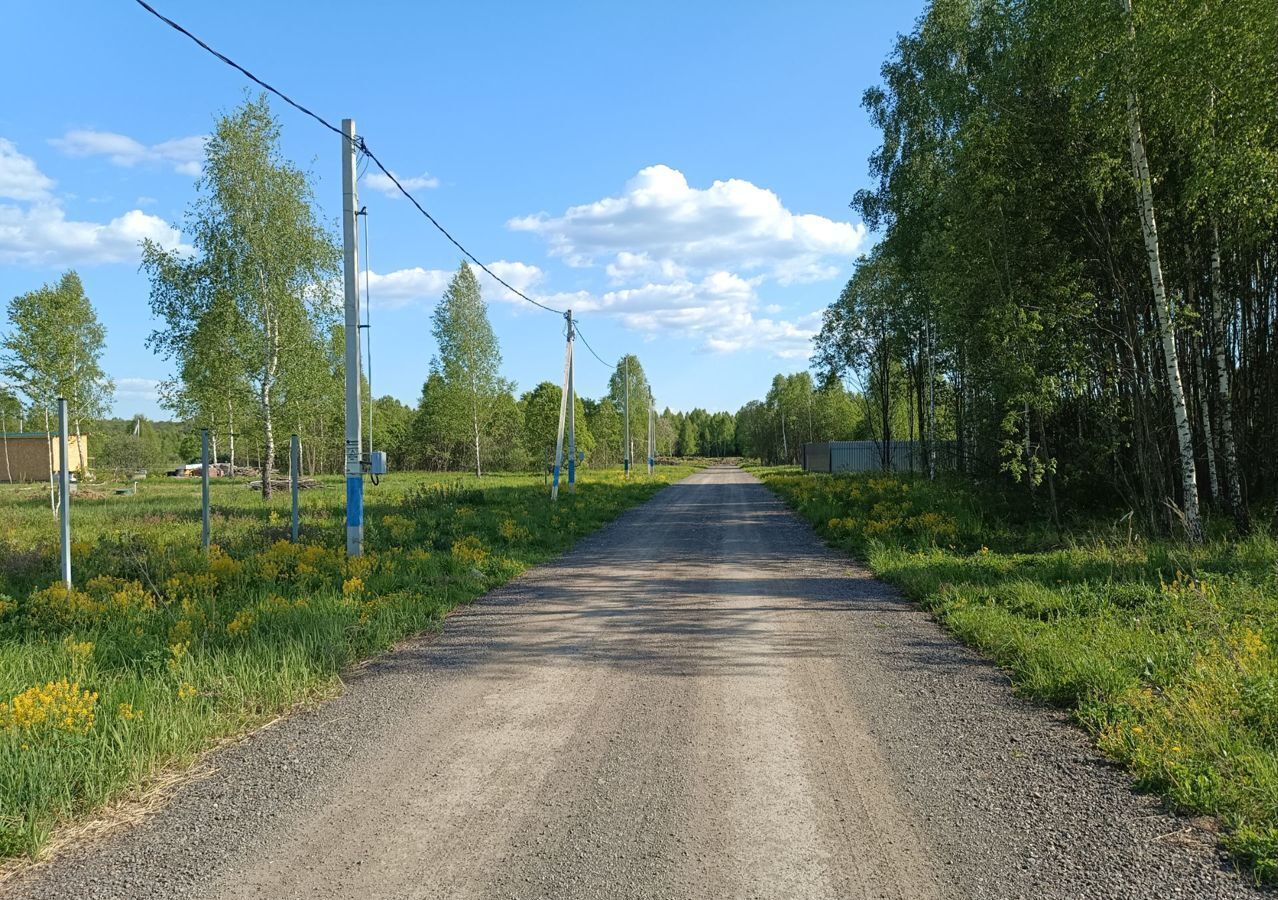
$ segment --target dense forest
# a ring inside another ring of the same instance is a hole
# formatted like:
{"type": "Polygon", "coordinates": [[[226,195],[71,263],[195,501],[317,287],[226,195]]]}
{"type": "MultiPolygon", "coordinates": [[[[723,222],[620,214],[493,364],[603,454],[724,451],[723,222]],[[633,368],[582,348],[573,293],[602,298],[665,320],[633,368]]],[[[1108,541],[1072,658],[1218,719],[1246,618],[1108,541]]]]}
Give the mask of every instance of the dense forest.
{"type": "Polygon", "coordinates": [[[1221,510],[1244,532],[1258,503],[1278,490],[1278,458],[1270,449],[1278,438],[1278,355],[1274,337],[1278,302],[1278,17],[1271,0],[1219,3],[1200,0],[935,0],[886,61],[881,84],[866,91],[862,100],[883,139],[869,166],[875,183],[852,203],[882,238],[825,313],[813,360],[820,384],[850,383],[867,418],[860,426],[874,439],[953,439],[963,468],[975,474],[1001,474],[1042,488],[1053,513],[1067,500],[1112,496],[1156,527],[1200,537],[1203,510],[1221,510]]]}

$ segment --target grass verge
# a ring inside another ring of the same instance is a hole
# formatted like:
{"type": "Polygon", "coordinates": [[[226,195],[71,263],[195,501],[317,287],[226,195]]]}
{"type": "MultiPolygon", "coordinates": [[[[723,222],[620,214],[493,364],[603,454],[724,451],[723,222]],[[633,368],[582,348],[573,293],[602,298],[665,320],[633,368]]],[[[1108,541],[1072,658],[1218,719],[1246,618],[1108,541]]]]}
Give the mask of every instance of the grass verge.
{"type": "Polygon", "coordinates": [[[1278,581],[1278,544],[1266,531],[1238,541],[1218,537],[1200,547],[1143,538],[1121,526],[1089,527],[1065,537],[1016,515],[1016,506],[961,481],[929,482],[876,475],[802,475],[791,469],[754,469],[767,485],[809,521],[829,543],[865,560],[876,575],[900,587],[955,634],[1008,669],[1020,694],[1071,710],[1104,751],[1126,765],[1142,788],[1159,793],[1176,810],[1218,817],[1226,846],[1260,883],[1278,884],[1278,581]]]}
{"type": "Polygon", "coordinates": [[[655,475],[622,480],[619,473],[585,471],[576,491],[551,504],[541,477],[396,475],[366,496],[366,557],[348,560],[344,553],[342,479],[327,479],[303,496],[303,542],[288,543],[288,496],[264,503],[241,483],[215,482],[213,532],[218,543],[206,557],[200,550],[199,482],[143,483],[135,496],[84,489],[72,504],[74,589],[66,590],[57,579],[56,527],[41,486],[0,486],[0,737],[0,857],[35,855],[57,827],[135,792],[158,772],[188,763],[219,739],[245,731],[333,688],[343,667],[388,648],[398,639],[439,625],[446,613],[553,556],[692,469],[662,466],[655,475]]]}

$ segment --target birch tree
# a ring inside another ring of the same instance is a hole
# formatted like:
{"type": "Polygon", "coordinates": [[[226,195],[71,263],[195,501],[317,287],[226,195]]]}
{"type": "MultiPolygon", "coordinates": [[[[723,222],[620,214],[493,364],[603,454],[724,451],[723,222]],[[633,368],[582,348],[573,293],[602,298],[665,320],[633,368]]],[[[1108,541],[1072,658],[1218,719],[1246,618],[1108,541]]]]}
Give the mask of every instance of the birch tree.
{"type": "MultiPolygon", "coordinates": [[[[322,353],[336,309],[334,296],[339,255],[335,241],[313,210],[313,193],[306,175],[283,157],[279,146],[280,128],[264,97],[246,102],[219,120],[205,147],[203,173],[196,185],[201,194],[188,212],[184,230],[197,250],[194,257],[186,258],[148,243],[144,249],[144,265],[152,278],[152,310],[163,324],[150,337],[150,346],[178,362],[185,395],[211,416],[215,396],[220,395],[232,417],[236,398],[246,389],[253,395],[261,444],[262,496],[270,498],[276,453],[277,410],[288,401],[289,389],[298,394],[310,380],[327,377],[324,368],[314,363],[322,353]]],[[[232,435],[238,426],[226,422],[232,435]]]]}
{"type": "MultiPolygon", "coordinates": [[[[1178,444],[1183,512],[1187,534],[1191,542],[1201,542],[1203,535],[1200,512],[1192,429],[1180,369],[1173,314],[1165,285],[1152,178],[1144,138],[1139,97],[1133,75],[1126,91],[1127,122],[1132,170],[1152,292],[1155,321],[1163,356],[1178,444]]],[[[1137,67],[1137,30],[1132,0],[1120,0],[1127,18],[1129,42],[1129,67],[1137,67]]]]}
{"type": "Polygon", "coordinates": [[[8,307],[8,331],[0,347],[0,373],[27,398],[30,411],[35,414],[52,414],[57,397],[64,397],[77,438],[81,436],[83,420],[105,417],[113,392],[113,383],[103,370],[100,361],[105,348],[105,332],[76,272],[68,271],[56,282],[13,298],[8,307]]]}
{"type": "Polygon", "coordinates": [[[431,364],[431,374],[438,377],[441,389],[439,402],[440,418],[447,439],[469,442],[473,450],[473,463],[477,478],[483,475],[483,449],[498,411],[498,398],[512,391],[513,385],[500,377],[501,352],[477,280],[468,264],[463,261],[432,315],[432,332],[437,345],[437,353],[431,364]]]}

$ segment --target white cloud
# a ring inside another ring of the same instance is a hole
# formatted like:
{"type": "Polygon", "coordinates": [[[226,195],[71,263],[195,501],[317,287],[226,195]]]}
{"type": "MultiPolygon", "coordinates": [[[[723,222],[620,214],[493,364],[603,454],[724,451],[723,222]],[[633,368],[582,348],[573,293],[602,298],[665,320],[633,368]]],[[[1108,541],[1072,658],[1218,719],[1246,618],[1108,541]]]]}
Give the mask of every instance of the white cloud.
{"type": "Polygon", "coordinates": [[[194,176],[199,174],[206,137],[201,135],[172,139],[148,146],[126,135],[89,129],[75,129],[67,132],[63,137],[51,140],[50,144],[72,157],[105,156],[116,166],[132,167],[141,163],[156,163],[171,166],[177,173],[194,176]]]}
{"type": "Polygon", "coordinates": [[[124,401],[135,401],[158,402],[159,398],[158,390],[160,383],[157,379],[131,377],[116,379],[115,384],[115,398],[117,403],[124,401]]]}
{"type": "Polygon", "coordinates": [[[140,256],[139,243],[147,237],[168,249],[190,250],[181,241],[180,233],[162,219],[137,209],[129,211],[105,223],[70,220],[57,202],[36,203],[25,209],[9,205],[0,205],[0,263],[11,264],[59,266],[136,261],[140,256]]]}
{"type": "Polygon", "coordinates": [[[736,274],[721,271],[713,273],[698,281],[681,280],[610,291],[596,298],[575,298],[575,309],[585,312],[598,312],[615,317],[628,327],[652,336],[663,334],[697,339],[706,349],[720,353],[759,348],[781,358],[806,358],[810,351],[810,341],[819,324],[819,312],[804,316],[793,322],[755,316],[759,303],[756,291],[757,280],[747,280],[736,274]]]}
{"type": "Polygon", "coordinates": [[[542,214],[511,219],[510,228],[540,234],[549,244],[552,254],[579,268],[606,263],[608,274],[617,281],[644,271],[712,273],[717,271],[760,272],[785,283],[827,278],[839,272],[836,263],[854,259],[867,236],[864,225],[835,221],[818,215],[793,213],[784,207],[775,193],[740,179],[721,180],[704,189],[691,187],[682,173],[663,164],[645,168],[627,183],[621,195],[570,208],[561,216],[542,214]]]}
{"type": "MultiPolygon", "coordinates": [[[[381,172],[375,172],[366,175],[363,180],[366,186],[393,198],[402,197],[401,193],[394,183],[391,178],[381,172]]],[[[439,179],[424,172],[420,176],[402,177],[392,171],[396,178],[409,191],[436,188],[440,184],[439,179]]]]}
{"type": "Polygon", "coordinates": [[[415,267],[382,274],[369,272],[369,295],[373,309],[399,309],[422,301],[430,302],[438,298],[446,288],[453,273],[444,270],[415,267]]]}
{"type": "Polygon", "coordinates": [[[54,182],[42,173],[31,159],[20,154],[11,142],[0,138],[0,198],[15,200],[20,204],[0,204],[0,264],[61,266],[136,261],[140,256],[139,245],[143,239],[150,239],[167,248],[189,253],[190,248],[182,243],[180,233],[162,219],[137,209],[130,210],[105,223],[68,219],[60,198],[51,193],[54,182]]]}
{"type": "MultiPolygon", "coordinates": [[[[544,278],[544,272],[537,266],[523,263],[500,260],[488,264],[489,269],[517,290],[539,299],[531,290],[544,278]]],[[[472,263],[472,269],[476,275],[486,299],[518,303],[527,303],[509,291],[472,263]]]]}
{"type": "Polygon", "coordinates": [[[0,137],[0,198],[22,201],[40,201],[48,199],[55,182],[40,171],[32,159],[20,153],[12,142],[0,137]]]}
{"type": "MultiPolygon", "coordinates": [[[[420,303],[431,305],[438,301],[457,270],[431,269],[413,267],[385,273],[369,272],[369,295],[374,309],[397,309],[420,303]]],[[[544,277],[543,271],[538,266],[517,262],[500,260],[486,264],[492,271],[516,289],[527,292],[544,277]]],[[[472,270],[476,274],[485,300],[524,303],[472,263],[472,270]]]]}

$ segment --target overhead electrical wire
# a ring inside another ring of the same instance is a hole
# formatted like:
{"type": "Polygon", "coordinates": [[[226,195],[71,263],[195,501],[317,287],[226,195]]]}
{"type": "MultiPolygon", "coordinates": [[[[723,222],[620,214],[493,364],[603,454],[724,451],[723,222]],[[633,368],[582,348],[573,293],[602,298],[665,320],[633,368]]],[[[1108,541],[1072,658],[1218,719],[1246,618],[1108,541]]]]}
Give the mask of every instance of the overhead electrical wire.
{"type": "Polygon", "coordinates": [[[582,332],[579,323],[574,317],[574,333],[576,337],[580,339],[588,351],[603,365],[610,368],[616,368],[619,364],[610,364],[600,357],[589,343],[582,332]]]}
{"type": "MultiPolygon", "coordinates": [[[[516,288],[489,268],[458,240],[414,197],[369,148],[364,138],[357,135],[355,141],[358,150],[370,160],[434,227],[467,258],[512,294],[541,309],[561,315],[566,315],[565,310],[560,310],[538,301],[516,288]]],[[[152,15],[192,41],[219,60],[235,69],[264,89],[329,130],[344,137],[342,130],[321,116],[254,74],[224,54],[218,51],[184,27],[161,13],[144,0],[134,1],[152,15]]]]}

